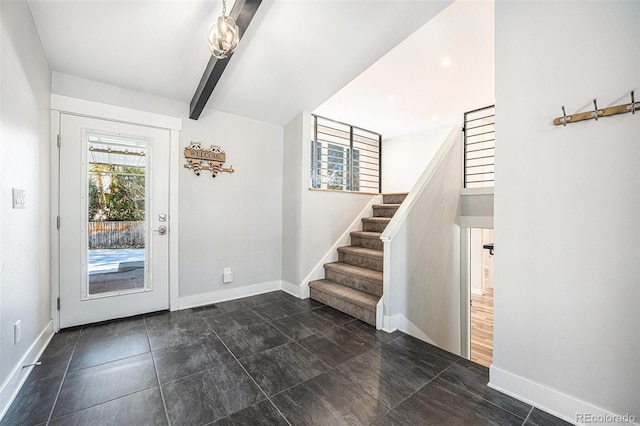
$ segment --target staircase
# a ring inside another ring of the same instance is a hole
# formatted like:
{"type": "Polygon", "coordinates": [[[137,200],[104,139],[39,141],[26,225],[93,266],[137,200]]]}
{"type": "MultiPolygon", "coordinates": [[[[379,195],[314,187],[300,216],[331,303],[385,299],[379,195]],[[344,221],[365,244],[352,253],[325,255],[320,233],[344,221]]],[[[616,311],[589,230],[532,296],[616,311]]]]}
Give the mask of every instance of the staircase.
{"type": "Polygon", "coordinates": [[[370,324],[376,325],[376,306],[383,292],[383,244],[379,237],[407,195],[406,193],[383,194],[383,204],[373,205],[373,217],[362,218],[362,231],[351,232],[351,246],[338,247],[339,261],[325,264],[325,278],[309,282],[311,300],[316,300],[370,324]]]}

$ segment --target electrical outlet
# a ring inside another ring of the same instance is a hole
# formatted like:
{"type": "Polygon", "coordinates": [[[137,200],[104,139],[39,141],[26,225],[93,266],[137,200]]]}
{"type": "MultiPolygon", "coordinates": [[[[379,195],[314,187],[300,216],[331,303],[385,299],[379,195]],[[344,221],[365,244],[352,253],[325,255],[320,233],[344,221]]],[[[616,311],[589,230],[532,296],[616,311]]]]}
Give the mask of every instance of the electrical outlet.
{"type": "Polygon", "coordinates": [[[19,319],[14,325],[14,345],[15,345],[20,341],[21,337],[21,322],[19,319]]]}
{"type": "Polygon", "coordinates": [[[225,267],[223,273],[223,283],[229,283],[233,281],[233,275],[232,271],[230,267],[225,267]]]}

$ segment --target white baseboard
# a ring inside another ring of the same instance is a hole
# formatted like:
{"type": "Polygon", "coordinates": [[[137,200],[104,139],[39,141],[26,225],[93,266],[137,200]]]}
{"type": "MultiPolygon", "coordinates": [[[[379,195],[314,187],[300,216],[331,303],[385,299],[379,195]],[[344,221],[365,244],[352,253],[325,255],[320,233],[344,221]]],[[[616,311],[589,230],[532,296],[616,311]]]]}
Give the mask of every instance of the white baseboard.
{"type": "Polygon", "coordinates": [[[265,282],[246,286],[242,286],[195,295],[183,297],[179,298],[178,309],[186,309],[211,304],[260,294],[283,289],[283,281],[277,280],[275,281],[265,282]]]}
{"type": "Polygon", "coordinates": [[[15,366],[2,385],[0,389],[0,420],[3,418],[11,404],[14,400],[30,373],[33,367],[27,368],[21,368],[25,365],[32,364],[38,360],[44,351],[54,334],[53,327],[53,322],[51,319],[15,366]]]}
{"type": "Polygon", "coordinates": [[[282,282],[282,286],[281,290],[291,295],[299,298],[303,299],[306,297],[301,297],[302,287],[300,286],[283,280],[282,282]]]}
{"type": "Polygon", "coordinates": [[[379,330],[383,330],[384,332],[384,316],[383,312],[384,310],[384,306],[383,297],[382,299],[381,297],[376,306],[376,328],[379,330]]]}
{"type": "Polygon", "coordinates": [[[391,316],[383,316],[383,323],[384,325],[383,330],[390,333],[394,331],[399,330],[416,338],[426,342],[435,346],[439,346],[434,341],[421,331],[421,330],[405,317],[401,314],[396,314],[391,316]]]}
{"type": "Polygon", "coordinates": [[[490,380],[488,386],[549,413],[573,424],[610,423],[638,425],[638,417],[627,423],[623,421],[614,422],[605,420],[617,418],[623,419],[625,415],[629,418],[630,414],[615,414],[594,405],[541,384],[491,365],[490,370],[490,380]],[[577,414],[588,414],[594,417],[601,416],[604,421],[599,422],[587,421],[581,422],[577,414]]]}

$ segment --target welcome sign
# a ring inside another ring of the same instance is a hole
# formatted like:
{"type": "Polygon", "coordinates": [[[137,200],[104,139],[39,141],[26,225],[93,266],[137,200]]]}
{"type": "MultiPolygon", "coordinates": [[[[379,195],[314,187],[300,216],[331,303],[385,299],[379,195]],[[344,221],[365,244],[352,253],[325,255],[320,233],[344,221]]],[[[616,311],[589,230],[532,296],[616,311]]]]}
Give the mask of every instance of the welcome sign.
{"type": "Polygon", "coordinates": [[[226,155],[220,146],[213,145],[209,148],[202,148],[202,144],[199,142],[191,142],[190,146],[185,148],[184,153],[187,163],[183,166],[188,169],[192,169],[197,176],[199,176],[201,170],[210,170],[212,173],[212,177],[216,177],[219,172],[233,173],[234,171],[233,167],[227,168],[222,167],[226,160],[226,155]]]}

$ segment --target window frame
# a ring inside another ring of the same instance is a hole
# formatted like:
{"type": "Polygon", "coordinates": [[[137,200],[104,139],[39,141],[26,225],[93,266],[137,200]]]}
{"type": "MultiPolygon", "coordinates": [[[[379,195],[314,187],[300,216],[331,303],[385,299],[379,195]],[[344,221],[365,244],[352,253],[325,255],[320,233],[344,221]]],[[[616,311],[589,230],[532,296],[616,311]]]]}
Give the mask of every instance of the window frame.
{"type": "Polygon", "coordinates": [[[382,135],[378,133],[345,123],[313,114],[313,132],[310,150],[310,176],[309,189],[372,194],[382,193],[382,135]],[[319,137],[319,127],[334,132],[322,133],[324,139],[319,137]],[[366,158],[371,158],[374,162],[367,162],[366,158]],[[367,157],[366,151],[373,152],[367,157]],[[342,183],[335,183],[338,179],[342,183]],[[336,125],[333,128],[327,125],[336,125]],[[362,183],[371,183],[368,186],[362,183]],[[341,155],[336,153],[341,150],[341,155]],[[366,147],[372,148],[367,151],[366,147]]]}

